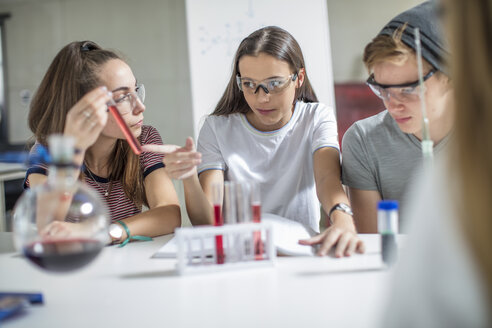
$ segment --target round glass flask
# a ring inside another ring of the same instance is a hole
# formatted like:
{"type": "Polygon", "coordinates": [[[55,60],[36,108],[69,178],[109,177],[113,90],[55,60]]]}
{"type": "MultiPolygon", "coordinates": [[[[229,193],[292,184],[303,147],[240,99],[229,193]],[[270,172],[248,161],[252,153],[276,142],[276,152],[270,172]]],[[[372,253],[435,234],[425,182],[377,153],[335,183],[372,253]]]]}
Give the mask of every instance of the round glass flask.
{"type": "Polygon", "coordinates": [[[13,220],[14,242],[17,248],[26,258],[39,267],[49,271],[66,272],[81,268],[91,262],[108,242],[109,212],[104,202],[94,190],[78,180],[79,169],[73,165],[74,149],[74,142],[72,138],[60,135],[52,135],[48,139],[50,158],[48,176],[45,183],[25,191],[18,200],[14,208],[13,220]]]}

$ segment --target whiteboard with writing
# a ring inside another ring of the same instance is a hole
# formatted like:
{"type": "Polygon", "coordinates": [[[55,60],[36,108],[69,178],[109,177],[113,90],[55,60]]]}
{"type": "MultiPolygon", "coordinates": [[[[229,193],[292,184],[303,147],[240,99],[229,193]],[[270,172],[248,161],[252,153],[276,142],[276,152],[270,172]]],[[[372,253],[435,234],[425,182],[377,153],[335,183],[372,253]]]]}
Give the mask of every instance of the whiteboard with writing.
{"type": "Polygon", "coordinates": [[[194,128],[196,138],[205,117],[212,112],[223,93],[232,72],[233,58],[241,40],[257,29],[271,25],[279,26],[291,33],[301,46],[306,64],[306,69],[311,82],[320,102],[324,103],[334,108],[334,89],[329,34],[327,0],[186,0],[186,11],[192,97],[194,128]]]}

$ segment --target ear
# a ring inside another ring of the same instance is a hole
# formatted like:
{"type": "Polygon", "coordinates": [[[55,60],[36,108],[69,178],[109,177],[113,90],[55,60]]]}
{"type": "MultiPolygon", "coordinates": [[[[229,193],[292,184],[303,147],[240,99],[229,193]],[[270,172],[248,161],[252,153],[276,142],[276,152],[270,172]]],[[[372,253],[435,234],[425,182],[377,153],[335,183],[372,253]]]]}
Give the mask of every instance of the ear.
{"type": "Polygon", "coordinates": [[[298,76],[296,82],[296,88],[300,88],[303,85],[305,77],[305,70],[306,69],[302,68],[298,71],[298,76]]]}
{"type": "Polygon", "coordinates": [[[443,90],[447,91],[451,91],[454,89],[454,85],[453,81],[449,76],[444,73],[440,71],[438,71],[434,74],[438,82],[441,86],[443,90]]]}

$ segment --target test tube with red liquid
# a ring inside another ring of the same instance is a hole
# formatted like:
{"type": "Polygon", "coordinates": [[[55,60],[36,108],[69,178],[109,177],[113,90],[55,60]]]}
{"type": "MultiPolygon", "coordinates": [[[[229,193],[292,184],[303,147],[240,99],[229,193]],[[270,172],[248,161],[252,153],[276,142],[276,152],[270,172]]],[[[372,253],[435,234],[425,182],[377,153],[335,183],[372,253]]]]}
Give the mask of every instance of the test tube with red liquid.
{"type": "Polygon", "coordinates": [[[113,116],[124,135],[131,148],[136,155],[140,155],[142,153],[142,149],[140,144],[138,140],[134,136],[130,130],[128,126],[119,112],[114,101],[109,101],[107,104],[109,111],[113,116]]]}
{"type": "MultiPolygon", "coordinates": [[[[255,182],[251,182],[251,198],[252,220],[253,222],[260,223],[261,221],[261,197],[259,184],[255,182]]],[[[255,257],[256,260],[263,260],[263,245],[261,237],[261,231],[253,231],[253,237],[255,257]]]]}
{"type": "MultiPolygon", "coordinates": [[[[222,200],[222,191],[221,184],[215,183],[212,187],[213,196],[214,218],[214,226],[223,226],[223,220],[221,208],[222,200]]],[[[224,257],[223,239],[223,235],[216,235],[215,237],[217,264],[224,264],[225,256],[224,257]]]]}

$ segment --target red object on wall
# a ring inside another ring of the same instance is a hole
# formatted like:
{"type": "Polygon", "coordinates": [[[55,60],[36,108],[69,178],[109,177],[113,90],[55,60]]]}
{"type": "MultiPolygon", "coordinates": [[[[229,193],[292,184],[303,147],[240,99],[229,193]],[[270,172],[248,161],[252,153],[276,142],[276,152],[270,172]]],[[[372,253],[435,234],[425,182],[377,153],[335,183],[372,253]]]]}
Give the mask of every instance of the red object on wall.
{"type": "Polygon", "coordinates": [[[337,83],[335,86],[335,97],[337,113],[338,131],[340,146],[344,134],[349,127],[355,122],[362,119],[376,114],[385,109],[384,105],[381,99],[376,96],[365,83],[337,83]]]}

